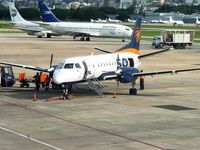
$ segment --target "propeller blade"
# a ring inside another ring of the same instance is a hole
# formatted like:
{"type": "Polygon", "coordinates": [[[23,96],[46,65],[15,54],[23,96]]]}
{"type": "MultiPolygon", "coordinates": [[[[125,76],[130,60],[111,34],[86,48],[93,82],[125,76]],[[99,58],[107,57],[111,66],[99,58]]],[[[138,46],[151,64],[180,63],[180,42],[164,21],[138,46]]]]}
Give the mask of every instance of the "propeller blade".
{"type": "Polygon", "coordinates": [[[50,69],[52,67],[53,57],[53,52],[51,55],[50,64],[50,69]]]}

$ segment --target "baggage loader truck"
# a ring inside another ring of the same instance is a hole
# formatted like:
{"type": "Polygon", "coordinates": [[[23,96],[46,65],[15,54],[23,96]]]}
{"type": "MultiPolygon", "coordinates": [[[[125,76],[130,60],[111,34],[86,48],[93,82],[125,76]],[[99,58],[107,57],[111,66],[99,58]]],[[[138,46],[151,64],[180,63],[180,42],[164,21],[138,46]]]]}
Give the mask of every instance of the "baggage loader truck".
{"type": "Polygon", "coordinates": [[[173,48],[178,49],[185,49],[187,45],[190,46],[192,46],[195,33],[194,31],[190,30],[176,30],[170,29],[172,30],[161,30],[161,32],[160,36],[155,36],[152,41],[152,46],[154,46],[156,48],[163,48],[165,46],[173,46],[173,48]]]}

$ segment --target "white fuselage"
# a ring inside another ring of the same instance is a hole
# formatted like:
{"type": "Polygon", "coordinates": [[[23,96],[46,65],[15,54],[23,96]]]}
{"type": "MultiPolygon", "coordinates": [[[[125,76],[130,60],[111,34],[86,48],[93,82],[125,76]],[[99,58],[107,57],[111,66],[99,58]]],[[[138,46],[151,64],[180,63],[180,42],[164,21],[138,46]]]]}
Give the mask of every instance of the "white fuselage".
{"type": "Polygon", "coordinates": [[[182,21],[173,20],[171,16],[170,17],[169,23],[171,24],[178,25],[183,25],[185,23],[182,21]]]}
{"type": "Polygon", "coordinates": [[[196,17],[196,25],[200,25],[200,20],[199,22],[198,17],[196,17]]]}
{"type": "Polygon", "coordinates": [[[108,22],[115,23],[121,23],[123,21],[119,20],[111,19],[109,17],[108,22]]]}
{"type": "Polygon", "coordinates": [[[85,56],[79,57],[75,57],[62,60],[58,66],[55,70],[53,76],[53,81],[58,84],[65,83],[75,82],[79,82],[91,78],[99,78],[99,77],[104,74],[108,74],[101,80],[106,80],[107,78],[116,77],[116,76],[115,72],[119,69],[118,68],[120,64],[120,67],[126,67],[130,66],[129,59],[132,59],[134,62],[134,67],[137,68],[139,64],[138,55],[136,54],[126,52],[124,53],[117,53],[98,55],[85,56]]]}
{"type": "Polygon", "coordinates": [[[54,23],[48,23],[48,25],[44,25],[44,27],[49,29],[60,34],[73,35],[79,34],[83,34],[91,36],[100,36],[105,37],[103,36],[110,37],[119,37],[128,38],[130,37],[132,33],[132,29],[126,26],[114,24],[93,23],[83,23],[77,22],[79,23],[73,22],[56,22],[54,23]]]}

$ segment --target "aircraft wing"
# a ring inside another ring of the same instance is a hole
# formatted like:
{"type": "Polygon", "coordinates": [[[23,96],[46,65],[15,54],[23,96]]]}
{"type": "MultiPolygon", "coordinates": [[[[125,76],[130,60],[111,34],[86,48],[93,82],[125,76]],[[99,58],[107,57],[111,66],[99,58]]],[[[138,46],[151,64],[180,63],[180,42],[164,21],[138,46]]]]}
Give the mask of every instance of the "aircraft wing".
{"type": "Polygon", "coordinates": [[[178,74],[176,73],[182,72],[195,71],[200,70],[200,68],[187,68],[189,69],[185,69],[171,70],[162,71],[148,72],[134,73],[132,75],[133,77],[144,76],[151,76],[163,74],[178,74]]]}
{"type": "Polygon", "coordinates": [[[52,31],[48,30],[46,30],[42,28],[38,27],[40,28],[35,28],[27,27],[29,28],[25,27],[13,27],[15,28],[26,31],[35,32],[45,32],[52,33],[52,31]]]}
{"type": "Polygon", "coordinates": [[[15,67],[23,68],[37,71],[44,72],[48,72],[48,69],[46,69],[38,67],[31,66],[19,64],[11,63],[0,61],[0,64],[7,65],[15,67]]]}

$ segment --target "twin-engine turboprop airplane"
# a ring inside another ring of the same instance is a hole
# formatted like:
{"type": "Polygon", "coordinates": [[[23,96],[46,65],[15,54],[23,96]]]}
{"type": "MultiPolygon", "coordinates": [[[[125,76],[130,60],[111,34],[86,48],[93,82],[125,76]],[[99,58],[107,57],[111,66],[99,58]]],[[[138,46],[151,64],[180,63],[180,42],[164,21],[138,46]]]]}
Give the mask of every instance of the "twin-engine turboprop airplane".
{"type": "Polygon", "coordinates": [[[131,42],[112,53],[104,50],[98,49],[107,54],[86,56],[67,58],[63,60],[55,67],[50,67],[49,69],[45,69],[36,67],[23,65],[4,62],[0,61],[0,64],[4,64],[9,65],[16,67],[21,67],[26,69],[30,69],[38,71],[45,72],[53,73],[52,80],[57,84],[61,84],[66,89],[64,94],[66,99],[68,96],[68,90],[70,90],[72,84],[82,82],[88,82],[89,84],[96,83],[100,84],[100,80],[116,79],[122,83],[132,83],[132,88],[129,89],[129,93],[132,95],[137,95],[137,90],[134,86],[138,76],[143,76],[163,74],[171,74],[181,72],[200,70],[200,68],[194,68],[174,70],[170,70],[151,72],[141,72],[137,69],[140,64],[139,59],[147,57],[156,54],[168,51],[170,49],[167,49],[152,53],[143,55],[139,55],[140,51],[139,50],[140,43],[141,21],[140,17],[136,22],[134,32],[133,30],[132,38],[131,42]]]}

